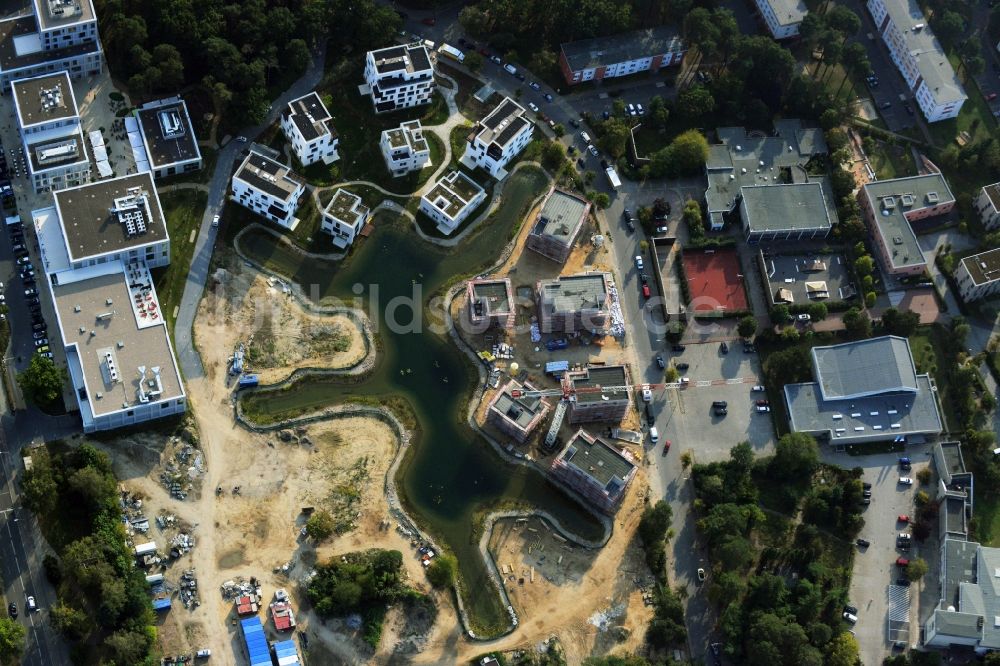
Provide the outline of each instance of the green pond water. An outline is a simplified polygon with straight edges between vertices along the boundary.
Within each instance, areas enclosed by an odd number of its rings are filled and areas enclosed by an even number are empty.
[[[276,419],[364,397],[369,401],[396,395],[407,400],[420,425],[408,463],[401,468],[397,484],[412,518],[455,551],[466,592],[463,599],[476,627],[496,631],[507,625],[507,613],[489,581],[475,541],[475,510],[510,499],[544,508],[581,537],[597,540],[603,532],[597,521],[536,471],[504,462],[464,421],[469,398],[479,378],[471,362],[447,336],[428,331],[427,323],[441,306],[428,306],[428,301],[456,276],[476,274],[495,262],[530,202],[547,188],[547,178],[535,169],[523,169],[508,178],[503,191],[504,203],[497,215],[476,234],[449,251],[421,241],[409,225],[383,217],[376,221],[376,230],[347,261],[342,263],[302,259],[276,244],[270,233],[250,232],[241,237],[241,249],[256,262],[296,280],[314,300],[337,298],[352,304],[361,303],[378,328],[383,348],[374,373],[362,383],[352,384],[328,378],[304,380],[283,393],[255,392],[244,397],[244,410]],[[397,332],[384,321],[386,304],[398,297],[411,298],[417,288],[424,327],[420,332]],[[413,309],[399,308],[395,320],[405,325],[413,321]],[[372,307],[375,293],[380,307]]]

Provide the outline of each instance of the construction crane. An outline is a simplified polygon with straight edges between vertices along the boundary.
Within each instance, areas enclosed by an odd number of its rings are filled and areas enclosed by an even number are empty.
[[[609,393],[617,393],[627,391],[631,389],[640,389],[679,388],[683,385],[679,382],[671,383],[651,383],[604,386],[599,385],[575,388],[564,380],[560,389],[533,390],[513,389],[510,396],[514,398],[527,397],[560,397],[565,400],[570,400],[577,395],[582,394]]]

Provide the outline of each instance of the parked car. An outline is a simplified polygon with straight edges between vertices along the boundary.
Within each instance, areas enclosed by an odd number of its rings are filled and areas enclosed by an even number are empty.
[[[905,577],[901,577],[896,579],[895,584],[906,587],[908,587],[911,585],[911,581]]]
[[[909,561],[907,558],[903,557],[898,557],[895,563],[897,566],[902,567],[906,567],[909,565]]]
[[[591,144],[592,145],[588,145],[588,150],[593,156],[597,157],[599,154],[599,152],[595,146]]]
[[[666,365],[665,361],[662,356],[663,355],[657,354],[655,357],[655,361],[657,365],[660,369],[665,369]]]
[[[714,415],[722,417],[727,416],[728,412],[727,408],[717,408],[713,410]]]
[[[901,469],[911,469],[911,458],[905,456],[898,458],[898,464]]]
[[[533,81],[528,84],[530,88],[537,91],[540,90],[540,84],[537,84],[539,83]]]
[[[636,106],[637,115],[642,116],[644,115],[644,111],[643,107],[641,103],[637,103]]]
[[[574,129],[578,129],[580,127],[580,123],[576,120],[575,119],[571,119],[570,118],[569,123]]]
[[[213,218],[211,225],[213,227],[218,227],[220,223],[220,219],[221,219],[219,214],[215,214]]]
[[[811,320],[811,316],[810,315],[806,313],[801,313],[803,314],[798,314],[796,318],[797,320],[803,322],[807,322]]]
[[[549,93],[545,93],[543,96],[546,101],[548,102],[552,102],[553,100],[553,96]]]
[[[713,401],[712,406],[714,408],[726,408],[728,405],[727,401],[723,401],[719,400],[721,401]]]
[[[756,400],[756,405],[761,406],[768,406],[769,404],[769,400],[765,399],[760,399]]]
[[[897,518],[897,521],[902,523],[907,524],[910,522],[909,516],[904,514],[900,514]]]
[[[764,405],[758,405],[755,410],[759,413],[767,413],[771,411],[771,410],[770,406]]]
[[[633,116],[637,115],[637,112],[635,107],[634,104],[630,103],[627,106],[627,112],[629,116]]]
[[[912,486],[913,484],[913,479],[909,477],[899,477],[898,483],[901,485]]]
[[[704,582],[706,578],[706,572],[704,568],[698,568],[697,571],[697,577],[699,582]]]
[[[536,113],[539,111],[539,107],[532,102],[529,102],[528,105],[529,109]]]
[[[762,385],[754,385],[751,389],[752,392],[761,392],[765,391],[765,387]]]
[[[668,232],[668,225],[657,225],[655,228],[655,234],[660,235],[666,235]]]
[[[686,348],[684,345],[680,344],[673,344],[672,347],[672,351],[675,352],[680,353],[684,352]]]
[[[634,259],[634,263],[637,271],[641,272],[644,267],[644,263],[642,258],[640,255],[636,255]]]
[[[859,618],[854,614],[845,611],[843,614],[843,619],[847,621],[848,623],[852,624],[856,624]]]
[[[662,456],[666,456],[670,449],[671,445],[671,441],[669,440],[665,440],[664,445]]]
[[[998,93],[994,92],[986,96],[986,100],[988,101],[992,101],[996,99],[998,95]]]
[[[859,547],[864,548],[868,548],[870,545],[870,541],[867,540],[862,538],[858,538],[857,540],[856,538],[856,545]]]
[[[36,602],[34,596],[28,596],[26,600],[26,607],[29,612],[35,612],[38,610]]]
[[[647,299],[651,298],[651,291],[648,283],[643,283],[641,289],[643,297]]]
[[[868,490],[872,488],[872,484],[867,482],[863,482],[863,489]]]
[[[421,24],[428,26],[435,26],[436,24],[436,18],[432,17],[428,17],[421,20]]]
[[[642,385],[641,390],[642,400],[647,403],[652,401],[652,393],[651,388],[647,385]]]
[[[48,345],[48,339],[43,337],[34,341],[34,345],[37,347],[41,347],[47,345]]]
[[[847,604],[849,605],[845,605],[843,611],[849,613],[853,615],[858,615],[858,611],[857,607]]]
[[[680,371],[685,371],[689,369],[689,364],[685,362],[681,362],[683,363],[678,363],[674,366]]]
[[[37,296],[37,290],[33,288],[29,288],[24,291],[24,294],[26,297]]]
[[[727,354],[729,351],[729,347],[727,342],[723,341],[720,344],[719,350],[724,354]]]

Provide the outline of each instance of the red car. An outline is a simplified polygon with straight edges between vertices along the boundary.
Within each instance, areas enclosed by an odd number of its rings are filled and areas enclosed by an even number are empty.
[[[992,101],[997,98],[998,94],[994,92],[994,93],[989,94],[986,98],[987,101]]]
[[[900,567],[907,567],[909,563],[909,559],[902,557],[898,557],[896,561],[896,565]]]
[[[642,292],[643,296],[647,299],[651,297],[651,292],[650,288],[648,284],[643,284],[642,287]]]
[[[899,515],[897,520],[901,523],[908,524],[910,519],[909,519],[908,515],[902,514],[900,515]]]
[[[664,457],[669,452],[671,445],[671,441],[669,440],[665,440],[664,444],[663,453]]]
[[[435,26],[436,24],[436,19],[432,17],[428,17],[421,20],[421,23],[427,26]]]
[[[755,402],[759,406],[765,406],[769,405],[769,401],[766,399],[760,399]]]

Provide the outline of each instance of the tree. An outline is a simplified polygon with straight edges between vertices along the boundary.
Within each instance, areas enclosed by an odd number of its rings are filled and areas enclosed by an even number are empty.
[[[701,172],[707,160],[709,149],[707,139],[699,132],[693,129],[684,132],[675,138],[667,148],[670,160],[679,175],[689,175]]]
[[[93,516],[115,507],[117,500],[117,484],[114,476],[105,474],[91,466],[87,466],[74,472],[68,479],[68,487],[78,506],[85,509]]]
[[[324,509],[318,509],[312,514],[307,521],[305,527],[307,535],[316,541],[322,541],[330,537],[333,533],[335,525],[334,519],[331,513]]]
[[[598,209],[603,210],[607,209],[610,204],[610,199],[609,195],[603,192],[599,192],[594,198],[594,204]]]
[[[854,339],[865,339],[871,337],[872,329],[871,321],[867,315],[863,313],[857,308],[852,308],[843,314],[843,320],[848,336]]]
[[[648,112],[648,122],[652,125],[654,129],[665,129],[669,119],[670,112],[662,96],[656,95],[650,100]]]
[[[452,586],[454,582],[457,568],[457,562],[453,556],[441,554],[433,559],[427,570],[427,575],[428,579],[434,587],[441,588],[447,588]]]
[[[474,73],[480,70],[484,61],[482,55],[476,51],[470,49],[465,55],[464,63],[467,68]]]
[[[937,15],[937,19],[934,23],[934,31],[941,40],[947,44],[951,45],[955,43],[965,30],[965,23],[962,14],[946,9]]]
[[[55,629],[68,639],[73,640],[80,639],[90,631],[90,622],[86,614],[81,610],[66,605],[62,600],[49,610],[50,620]]]
[[[859,662],[859,647],[857,641],[853,635],[847,632],[843,632],[831,641],[827,648],[827,666],[856,666]]]
[[[601,127],[602,134],[598,140],[598,144],[601,150],[607,153],[616,159],[624,155],[630,135],[630,128],[622,118],[613,117],[603,123]]]
[[[740,336],[744,338],[751,338],[756,333],[757,327],[757,323],[756,318],[752,315],[747,315],[738,321],[737,331]]]
[[[528,66],[531,71],[537,75],[544,78],[549,76],[556,72],[558,58],[554,51],[543,48],[532,55],[528,62]]]
[[[562,143],[554,141],[550,141],[545,143],[542,149],[541,161],[544,167],[553,172],[557,170],[562,164],[566,157],[565,149]]]
[[[929,568],[926,561],[922,558],[917,558],[910,560],[906,570],[906,577],[912,582],[917,582],[927,573]]]
[[[147,655],[149,646],[146,634],[136,631],[119,630],[104,639],[104,647],[109,650],[112,657],[112,663],[123,664],[135,664],[142,663],[143,659]]]
[[[11,663],[21,656],[24,649],[25,630],[23,626],[14,620],[6,617],[0,619],[0,661],[6,664]]]
[[[650,663],[644,658],[640,656],[632,654],[623,654],[621,655],[606,655],[598,657],[589,657],[583,661],[583,666],[650,666]]]
[[[63,386],[67,379],[67,374],[65,368],[58,366],[50,359],[39,354],[35,354],[26,369],[18,375],[18,383],[26,398],[30,401],[42,407],[50,406],[61,397]]]
[[[284,50],[283,65],[292,72],[297,73],[301,73],[305,72],[309,65],[311,60],[311,52],[305,40],[300,38],[296,38],[288,41]]]
[[[683,118],[690,122],[698,121],[710,115],[715,109],[715,100],[709,90],[704,86],[697,84],[687,88],[679,94],[676,107],[678,113]]]
[[[776,445],[775,456],[771,461],[768,470],[772,475],[782,479],[791,480],[801,480],[809,478],[815,470],[819,462],[819,450],[815,440],[812,436],[804,433],[789,433],[781,437]]]
[[[852,11],[846,7],[841,5],[835,5],[825,14],[824,18],[828,26],[842,35],[842,40],[846,40],[847,38],[856,34],[861,26],[860,18]]]
[[[458,18],[460,24],[467,34],[478,39],[484,39],[490,36],[491,28],[491,21],[488,13],[477,5],[471,5],[463,8],[460,12]]]
[[[24,492],[25,503],[34,513],[43,515],[54,510],[58,496],[59,488],[51,467],[51,462],[47,453],[44,449],[32,454],[32,469],[25,471],[22,478],[22,484]]]
[[[820,302],[809,304],[808,313],[811,319],[815,321],[820,321],[826,318],[828,313],[828,308],[824,303]]]
[[[159,44],[152,51],[153,61],[157,63],[159,74],[156,84],[156,89],[174,90],[182,85],[184,81],[184,65],[180,53],[173,44]]]
[[[855,260],[854,265],[855,270],[859,275],[863,276],[872,274],[874,270],[874,259],[869,255],[865,254],[865,255],[860,256]]]
[[[920,317],[918,313],[913,311],[901,311],[891,306],[883,312],[881,319],[882,326],[886,333],[902,337],[908,337],[914,333],[919,324]]]
[[[672,510],[668,503],[660,499],[656,504],[645,509],[641,518],[638,531],[643,543],[647,565],[657,578],[662,578],[666,564],[666,555],[664,541],[672,519]]]
[[[777,304],[770,310],[770,318],[773,324],[778,326],[786,324],[792,321],[792,317],[789,309],[786,304]]]
[[[664,378],[665,383],[675,383],[679,381],[680,376],[680,372],[675,366],[671,365],[665,369]]]

